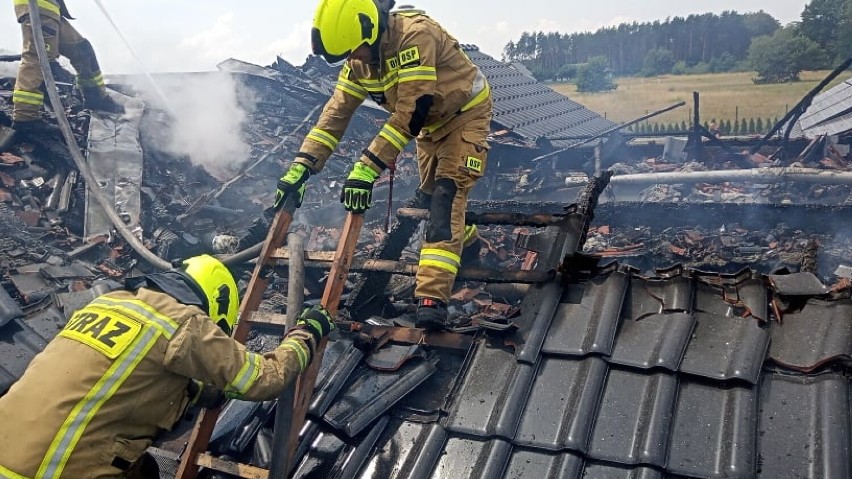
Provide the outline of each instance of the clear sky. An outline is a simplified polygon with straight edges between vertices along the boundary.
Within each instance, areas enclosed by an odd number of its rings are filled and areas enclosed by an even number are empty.
[[[229,0],[101,0],[148,70],[153,71],[194,71],[213,70],[218,62],[231,57],[263,65],[270,64],[277,54],[300,66],[309,52],[309,33],[313,11],[319,0]],[[716,0],[712,2],[673,0],[602,0],[598,1],[554,0],[421,0],[406,2],[398,1],[397,5],[414,3],[442,23],[459,41],[478,45],[482,51],[499,59],[504,46],[525,31],[558,31],[564,33],[591,31],[623,22],[663,20],[667,17],[730,10],[742,13],[763,10],[785,24],[798,20],[807,0]],[[76,19],[72,24],[93,43],[105,73],[128,73],[142,71],[93,0],[65,0]],[[20,29],[14,18],[9,0],[0,13],[0,50],[20,51]]]

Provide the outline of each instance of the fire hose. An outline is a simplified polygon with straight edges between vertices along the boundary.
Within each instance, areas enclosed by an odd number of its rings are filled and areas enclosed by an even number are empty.
[[[56,87],[56,83],[50,68],[42,31],[42,26],[37,0],[28,0],[29,15],[37,52],[50,104],[56,115],[61,132],[76,166],[83,176],[85,184],[92,196],[103,210],[118,233],[142,259],[158,269],[170,269],[172,264],[148,250],[139,238],[135,236],[115,210],[114,206],[106,199],[100,190],[96,179],[87,164],[76,142]]]

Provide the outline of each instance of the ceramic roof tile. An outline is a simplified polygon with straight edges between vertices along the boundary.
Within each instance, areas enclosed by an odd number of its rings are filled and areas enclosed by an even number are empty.
[[[724,477],[753,477],[756,469],[757,393],[750,387],[726,387],[718,385],[688,380],[682,381],[676,405],[672,433],[669,443],[669,455],[666,469],[670,472],[686,476],[719,478]]]
[[[769,335],[767,330],[761,328],[753,318],[732,318],[703,313],[696,313],[697,324],[691,340],[687,347],[681,366],[683,372],[714,379],[741,379],[754,384],[758,382],[761,368],[769,346]]]
[[[758,436],[761,477],[834,478],[850,477],[852,470],[850,460],[852,423],[850,419],[852,408],[849,379],[841,375],[831,374],[815,377],[800,377],[769,374],[761,385],[760,418]]]
[[[695,326],[695,319],[692,314],[682,313],[671,313],[669,314],[658,314],[647,316],[640,320],[624,319],[617,334],[612,355],[607,362],[644,369],[658,367],[673,371],[678,370]]]
[[[543,348],[544,352],[551,354],[582,356],[593,353],[608,355],[611,353],[623,303],[629,284],[628,275],[618,272],[607,276],[594,278],[584,285],[583,296],[579,303],[563,303],[559,305]]]
[[[622,464],[642,464],[663,467],[666,463],[669,435],[678,388],[678,382],[675,376],[665,373],[645,374],[611,369],[609,374],[593,431],[587,455],[594,459]]]
[[[535,377],[514,442],[519,445],[535,447],[553,451],[571,450],[581,452],[586,452],[590,435],[603,392],[607,369],[606,363],[600,358],[592,357],[582,360],[568,359],[550,356],[544,356]]]
[[[849,359],[852,355],[852,301],[828,302],[811,298],[800,312],[784,314],[782,323],[773,322],[770,329],[771,337],[769,355],[772,360],[787,367],[803,371],[811,371],[834,360],[842,358]]]

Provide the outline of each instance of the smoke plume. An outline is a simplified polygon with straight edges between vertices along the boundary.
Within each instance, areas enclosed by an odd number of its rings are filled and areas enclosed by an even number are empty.
[[[249,157],[251,148],[242,136],[242,125],[255,104],[248,92],[229,74],[222,72],[190,74],[159,75],[155,78],[142,78],[134,86],[141,91],[148,106],[164,111],[171,119],[159,133],[161,146],[166,152],[188,157],[193,164],[202,166],[209,173],[221,180],[229,179]]]

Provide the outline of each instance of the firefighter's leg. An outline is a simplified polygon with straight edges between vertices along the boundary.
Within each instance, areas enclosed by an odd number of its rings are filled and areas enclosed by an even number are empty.
[[[417,192],[417,202],[416,207],[427,209],[431,206],[431,200],[434,189],[435,173],[437,165],[436,147],[435,143],[429,140],[418,138],[416,141],[416,159],[418,167],[420,182]]]
[[[24,17],[21,24],[23,41],[22,56],[13,93],[13,120],[17,123],[31,122],[40,118],[40,113],[45,98],[43,85],[44,81],[29,17]],[[45,46],[50,62],[58,57],[58,37],[59,23],[53,18],[42,14],[41,19]]]
[[[91,109],[113,113],[123,113],[123,107],[110,98],[106,91],[104,80],[97,58],[91,43],[80,34],[67,20],[63,18],[60,25],[60,40],[59,44],[60,54],[68,58],[77,74],[77,84],[83,94],[85,106]]]
[[[465,235],[465,214],[468,196],[476,181],[484,173],[487,159],[487,144],[485,140],[487,129],[483,130],[477,122],[452,132],[437,142],[436,150],[438,161],[430,210],[430,219],[428,223],[422,248],[416,282],[415,295],[418,299],[418,326],[430,328],[440,328],[446,323],[446,304],[449,300],[453,284],[461,262],[461,253]]]

